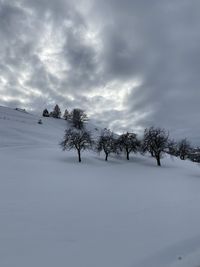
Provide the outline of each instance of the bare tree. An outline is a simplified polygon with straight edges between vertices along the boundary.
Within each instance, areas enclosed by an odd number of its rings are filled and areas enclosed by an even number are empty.
[[[82,129],[84,125],[84,123],[88,120],[87,117],[86,113],[81,109],[73,109],[71,113],[70,114],[70,120],[73,126],[74,127],[78,129]]]
[[[70,150],[74,149],[77,150],[78,156],[78,161],[81,162],[81,152],[87,149],[90,149],[92,145],[92,139],[90,134],[91,133],[83,129],[80,130],[76,129],[73,128],[73,129],[70,128],[65,131],[64,139],[63,140],[60,144],[63,150]]]
[[[187,156],[188,157],[189,156],[191,149],[191,145],[189,141],[185,138],[178,142],[178,154],[181,160],[185,160]]]
[[[169,139],[168,142],[168,151],[167,151],[170,155],[175,156],[177,157],[178,155],[178,146],[177,142],[172,139]]]
[[[98,141],[97,142],[97,151],[99,152],[104,151],[105,155],[105,161],[109,160],[108,159],[109,154],[110,154],[116,151],[116,141],[115,141],[113,133],[109,130],[108,129],[104,129],[101,134]]]
[[[117,141],[119,147],[121,151],[124,151],[126,155],[127,160],[129,160],[129,156],[131,152],[137,152],[138,149],[140,145],[139,139],[138,141],[137,136],[135,133],[128,133],[127,131],[127,133],[120,135],[120,136]]]
[[[156,158],[157,164],[159,166],[161,166],[161,164],[160,160],[164,151],[167,149],[168,143],[168,139],[169,135],[164,129],[151,127],[147,129],[146,128],[144,132],[143,149],[144,152],[147,151],[151,153],[152,157]]]

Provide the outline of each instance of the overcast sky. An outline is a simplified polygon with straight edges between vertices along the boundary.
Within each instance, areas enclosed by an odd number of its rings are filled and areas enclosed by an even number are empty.
[[[101,121],[102,125],[117,131],[131,130],[136,132],[151,125],[160,126],[170,130],[173,136],[187,137],[200,143],[200,0],[80,0],[76,1],[60,0],[0,0],[0,105],[15,107],[22,107],[34,110],[41,110],[46,107],[51,110],[56,103],[63,109],[71,109],[77,107],[84,109],[91,118]]]

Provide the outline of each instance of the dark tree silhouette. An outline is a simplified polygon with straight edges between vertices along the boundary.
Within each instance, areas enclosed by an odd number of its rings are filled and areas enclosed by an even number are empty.
[[[189,156],[191,149],[191,145],[189,141],[185,138],[178,142],[178,154],[181,160],[185,160],[187,156],[188,157]]]
[[[119,145],[120,150],[125,152],[127,160],[129,160],[129,156],[131,152],[137,152],[138,149],[140,145],[139,139],[138,141],[137,136],[135,133],[128,133],[127,131],[127,133],[120,135],[120,136],[117,141],[118,147]]]
[[[116,141],[113,134],[110,130],[106,129],[104,129],[101,134],[98,141],[97,142],[97,151],[99,152],[104,151],[105,155],[105,161],[109,160],[108,159],[109,154],[117,152],[116,151]]]
[[[90,149],[92,145],[92,139],[90,133],[84,129],[78,130],[79,129],[70,128],[65,131],[64,139],[63,140],[60,144],[63,150],[70,150],[74,149],[77,150],[78,156],[78,161],[81,162],[81,153],[83,150]]]
[[[84,127],[84,123],[88,120],[87,117],[86,113],[81,109],[77,109],[77,107],[75,110],[74,108],[70,114],[70,120],[73,126],[74,127],[78,129],[82,129]]]
[[[200,160],[200,148],[198,147],[194,147],[193,149],[192,147],[188,156],[189,159],[194,162],[198,162],[199,164]]]
[[[177,158],[178,154],[178,146],[177,142],[172,139],[170,140],[168,140],[168,153],[173,156],[176,156]]]
[[[58,105],[57,104],[54,108],[54,109],[51,114],[52,117],[55,118],[61,118],[61,111]]]
[[[67,109],[66,109],[64,113],[63,117],[65,120],[69,120],[70,118],[70,114]]]
[[[44,117],[49,117],[49,113],[47,109],[44,109],[43,114]]]
[[[152,157],[156,158],[157,164],[159,166],[161,166],[161,164],[160,160],[163,153],[164,152],[165,152],[168,146],[168,139],[169,135],[164,129],[151,127],[147,129],[145,129],[144,133],[143,146],[143,150],[144,152],[147,151],[151,153]]]

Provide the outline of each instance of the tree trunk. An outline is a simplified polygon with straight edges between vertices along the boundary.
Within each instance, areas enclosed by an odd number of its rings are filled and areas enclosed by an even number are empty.
[[[157,165],[160,166],[161,166],[160,157],[161,156],[157,156],[156,158],[157,162]]]
[[[129,152],[127,151],[126,150],[127,160],[129,160]]]
[[[108,159],[108,153],[106,153],[105,161],[109,160]]]
[[[79,149],[78,151],[78,159],[80,163],[81,161],[81,154]]]

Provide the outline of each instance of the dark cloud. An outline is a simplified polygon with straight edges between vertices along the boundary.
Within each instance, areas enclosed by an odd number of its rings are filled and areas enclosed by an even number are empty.
[[[189,137],[200,144],[198,120],[200,93],[199,87],[200,49],[199,51],[200,35],[199,29],[200,21],[199,13],[200,5],[199,0],[171,0],[167,1],[155,0],[126,0],[122,1],[112,0],[80,0],[79,4],[64,0],[21,0],[14,2],[0,0],[0,104],[10,106],[18,105],[33,109],[42,109],[46,106],[51,108],[56,102],[64,108],[80,107],[86,110],[92,118],[96,118],[104,124],[118,131],[131,130],[141,132],[143,128],[152,125],[158,125],[169,129],[175,137],[180,136]]]
[[[199,126],[195,117],[199,110],[198,103],[200,96],[198,73],[200,56],[198,45],[200,39],[200,35],[198,31],[198,26],[200,22],[198,12],[200,5],[198,1],[122,1],[103,1],[99,6],[99,20],[105,9],[109,18],[108,22],[102,34],[110,36],[106,40],[107,43],[104,48],[104,52],[108,60],[105,64],[108,69],[108,73],[114,77],[120,77],[120,79],[126,79],[138,76],[142,81],[141,85],[131,91],[124,104],[129,107],[127,118],[136,114],[141,115],[139,120],[133,119],[131,122],[127,120],[129,125],[146,127],[152,124],[169,128],[174,134],[179,133],[195,137],[198,137]]]

